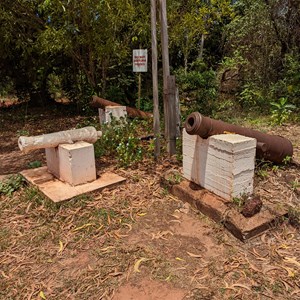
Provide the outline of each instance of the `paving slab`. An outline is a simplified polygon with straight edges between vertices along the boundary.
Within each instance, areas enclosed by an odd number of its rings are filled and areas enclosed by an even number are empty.
[[[237,209],[233,207],[233,203],[218,196],[194,183],[187,180],[183,180],[178,184],[172,185],[170,188],[171,193],[183,201],[187,202],[212,219],[216,222],[221,223],[236,237],[241,240],[244,241],[256,236],[267,230],[275,223],[282,219],[282,217],[287,215],[288,211],[284,208],[276,209],[265,204],[260,212],[249,218],[244,217]]]
[[[54,177],[51,173],[49,173],[46,166],[40,168],[25,170],[19,173],[24,176],[27,181],[34,185],[38,187],[38,189],[50,199],[54,202],[59,202],[68,200],[82,194],[100,190],[106,188],[112,187],[126,181],[126,179],[116,174],[109,172],[104,173],[98,178],[94,181],[84,184],[75,186],[71,186],[70,184],[63,182]]]

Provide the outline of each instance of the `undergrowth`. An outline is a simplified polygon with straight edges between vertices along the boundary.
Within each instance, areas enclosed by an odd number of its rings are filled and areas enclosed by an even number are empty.
[[[11,195],[25,184],[25,179],[19,174],[15,175],[11,175],[4,179],[5,180],[0,181],[0,195],[3,194],[7,196],[11,196]]]

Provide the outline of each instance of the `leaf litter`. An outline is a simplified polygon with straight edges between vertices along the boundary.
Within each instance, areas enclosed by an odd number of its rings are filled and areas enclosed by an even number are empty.
[[[12,197],[0,196],[0,299],[72,299],[118,299],[118,290],[128,283],[137,286],[139,282],[150,284],[154,281],[167,286],[170,293],[174,288],[184,290],[184,299],[300,299],[300,234],[298,229],[290,225],[288,220],[284,220],[259,237],[253,239],[244,244],[232,237],[221,225],[213,222],[193,209],[182,211],[182,203],[176,198],[168,194],[160,184],[160,178],[168,169],[179,169],[180,165],[175,159],[163,158],[156,166],[151,160],[142,162],[136,169],[117,169],[112,161],[103,170],[113,171],[127,178],[127,183],[114,189],[80,197],[59,205],[51,203],[32,187],[25,187],[14,193]],[[280,206],[283,202],[299,208],[299,197],[290,184],[299,178],[299,167],[292,166],[277,170],[267,169],[267,178],[256,178],[255,192],[261,196],[263,201],[269,201]],[[299,141],[295,153],[299,159]],[[299,127],[293,127],[294,132],[299,132]],[[72,120],[68,120],[64,126],[69,126]]]

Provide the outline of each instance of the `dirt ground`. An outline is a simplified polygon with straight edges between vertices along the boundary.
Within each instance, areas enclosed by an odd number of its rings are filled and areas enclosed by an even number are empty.
[[[127,182],[113,189],[81,196],[60,204],[55,204],[46,199],[33,187],[25,186],[11,196],[0,195],[0,299],[103,299],[126,300],[228,299],[300,299],[300,229],[296,226],[291,226],[289,218],[284,219],[261,235],[244,243],[232,236],[223,226],[212,221],[187,204],[172,196],[161,184],[162,176],[171,169],[181,170],[180,163],[174,158],[163,158],[156,164],[150,159],[144,161],[135,168],[124,169],[116,167],[114,159],[100,159],[96,162],[102,171],[112,171],[126,178]],[[85,122],[84,118],[64,111],[33,111],[25,118],[21,113],[23,108],[0,111],[0,175],[16,173],[27,168],[30,162],[37,161],[45,162],[43,151],[36,151],[26,155],[20,152],[17,146],[18,135],[25,134],[33,135],[73,128],[79,123]],[[298,187],[300,170],[298,165],[276,166],[262,165],[258,167],[255,181],[255,192],[265,199],[289,206],[295,210],[299,209],[299,191]],[[291,125],[268,130],[289,137],[295,146],[295,160],[300,162],[300,125]]]

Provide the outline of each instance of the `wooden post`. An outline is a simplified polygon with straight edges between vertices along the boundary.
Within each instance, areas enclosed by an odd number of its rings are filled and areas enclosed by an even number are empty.
[[[178,116],[177,118],[178,111],[176,103],[176,97],[177,91],[176,87],[175,76],[168,76],[167,80],[168,88],[168,92],[169,108],[169,139],[170,155],[176,154],[176,140],[177,134],[178,120]]]
[[[163,71],[163,79],[164,101],[164,106],[165,128],[165,135],[167,142],[167,150],[170,156],[176,153],[176,137],[171,136],[171,132],[173,131],[173,125],[176,121],[170,113],[175,105],[170,101],[168,93],[168,76],[170,76],[169,56],[168,43],[167,15],[166,4],[166,0],[160,0],[160,11],[161,31],[162,49]]]
[[[137,108],[140,109],[141,107],[141,87],[142,81],[141,74],[139,71],[138,76],[138,101]]]
[[[157,17],[157,13],[156,0],[151,0],[151,24],[152,46],[152,67],[153,89],[153,121],[155,140],[155,148],[154,155],[157,159],[160,155],[160,122],[159,107],[158,86],[158,82],[157,59],[157,32],[156,27]]]

